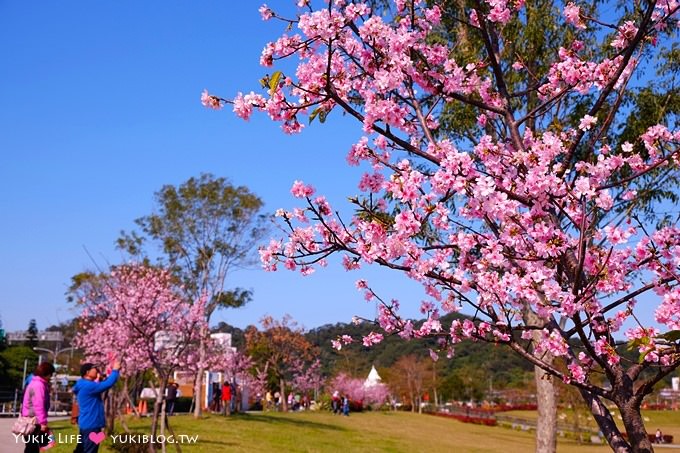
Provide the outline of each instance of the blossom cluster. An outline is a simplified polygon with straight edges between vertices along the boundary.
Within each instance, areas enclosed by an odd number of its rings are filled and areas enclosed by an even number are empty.
[[[365,405],[380,405],[386,402],[389,396],[389,389],[384,383],[375,383],[368,385],[364,379],[356,378],[350,376],[344,373],[340,373],[330,381],[329,387],[333,392],[337,391],[343,395],[347,395],[350,400],[361,403]]]
[[[112,355],[120,357],[123,373],[131,375],[151,368],[165,373],[178,368],[196,368],[199,364],[198,343],[205,324],[205,299],[200,299],[192,304],[186,303],[174,285],[172,275],[166,270],[136,264],[117,266],[105,277],[106,283],[101,288],[93,289],[80,303],[85,307],[79,317],[82,328],[75,339],[76,346],[84,350],[88,360],[102,364]]]
[[[276,270],[278,263],[309,276],[332,253],[344,253],[343,266],[350,271],[372,263],[392,268],[421,283],[429,299],[420,304],[427,321],[417,326],[399,316],[399,303],[381,301],[376,322],[387,333],[395,333],[406,339],[434,335],[445,339],[440,348],[452,355],[453,345],[465,338],[511,344],[533,342],[533,351],[568,360],[566,379],[584,384],[593,365],[616,366],[621,358],[611,337],[634,320],[635,295],[653,290],[662,298],[655,311],[656,322],[670,330],[680,330],[680,232],[674,225],[649,233],[631,212],[617,219],[617,207],[636,201],[635,182],[659,168],[680,165],[680,131],[658,124],[648,128],[634,143],[626,142],[615,148],[597,136],[610,122],[592,109],[572,126],[524,128],[509,106],[511,99],[498,82],[499,64],[492,76],[488,61],[456,62],[451,47],[429,38],[443,17],[439,6],[416,2],[409,8],[397,0],[395,19],[372,14],[367,4],[338,2],[323,10],[300,13],[296,34],[286,34],[263,49],[262,64],[270,66],[280,59],[300,58],[293,78],[278,74],[265,95],[238,95],[233,103],[236,114],[247,119],[254,110],[264,111],[288,133],[302,131],[301,117],[315,118],[339,108],[361,121],[362,135],[346,155],[349,164],[368,168],[357,185],[364,196],[353,199],[357,211],[350,220],[339,218],[324,197],[315,196],[313,187],[296,180],[290,192],[306,205],[279,213],[291,231],[286,239],[273,240],[259,251],[265,269]],[[548,112],[556,99],[595,93],[604,96],[625,86],[639,64],[634,55],[644,36],[651,39],[668,24],[678,8],[658,4],[644,23],[621,19],[610,47],[615,53],[592,61],[578,38],[557,52],[536,92]],[[437,133],[442,104],[460,102],[478,108],[481,133],[472,143],[457,143]],[[471,27],[482,34],[488,26],[500,30],[523,9],[522,1],[487,0],[486,8],[469,11]],[[678,360],[677,353],[655,339],[660,331],[643,327],[624,334],[638,343],[643,362],[670,365]],[[564,7],[564,20],[578,30],[597,25],[572,1]],[[439,313],[457,311],[463,303],[473,307],[478,318],[442,326]],[[537,329],[527,325],[523,315],[528,306],[546,324]],[[575,158],[578,145],[585,134],[593,137],[587,156]],[[504,123],[507,137],[489,133],[490,120]],[[382,335],[374,331],[360,341],[367,346],[381,342]],[[356,285],[368,301],[377,299],[364,281]],[[581,331],[582,350],[575,349],[567,340]],[[343,336],[332,343],[337,349],[356,340]],[[567,319],[571,328],[555,328],[555,319]]]

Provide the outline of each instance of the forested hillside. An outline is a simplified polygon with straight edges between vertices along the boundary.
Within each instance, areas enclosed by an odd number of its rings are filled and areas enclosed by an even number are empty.
[[[466,341],[457,345],[453,359],[448,359],[442,354],[435,364],[429,356],[429,348],[436,349],[435,339],[422,339],[405,342],[396,336],[386,336],[381,343],[369,348],[365,347],[358,342],[345,346],[339,351],[332,348],[331,341],[344,334],[350,335],[354,338],[360,338],[377,329],[374,325],[365,322],[357,325],[344,323],[328,324],[308,330],[305,335],[309,341],[317,347],[325,376],[330,377],[342,372],[357,377],[366,377],[373,364],[384,379],[388,381],[396,381],[400,372],[400,359],[408,358],[417,363],[432,374],[440,395],[446,398],[465,399],[482,399],[488,396],[488,391],[515,388],[529,389],[533,387],[533,368],[521,360],[508,349],[486,343]],[[244,330],[225,323],[221,323],[212,330],[232,333],[233,345],[240,349],[244,346]],[[449,315],[442,318],[443,325],[450,325],[451,321],[461,315]]]

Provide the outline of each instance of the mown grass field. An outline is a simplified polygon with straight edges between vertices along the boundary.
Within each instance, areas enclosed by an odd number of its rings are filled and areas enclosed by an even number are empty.
[[[661,411],[647,410],[643,412],[644,423],[649,434],[653,434],[658,427],[665,434],[674,436],[673,443],[680,444],[680,411]],[[505,415],[534,420],[537,418],[537,411],[510,411],[502,413]],[[558,417],[562,414],[562,422],[568,425],[572,423],[575,415],[572,411],[566,410],[558,410]],[[588,414],[583,413],[579,421],[580,426],[596,426],[594,419]],[[613,410],[612,415],[620,429],[624,429],[623,424],[618,411]]]
[[[330,452],[335,453],[366,452],[531,452],[534,448],[533,434],[504,428],[480,426],[432,416],[406,413],[381,412],[353,413],[349,417],[335,416],[329,413],[308,412],[304,413],[256,413],[240,415],[226,418],[212,415],[196,420],[189,416],[177,416],[170,418],[176,434],[198,435],[198,441],[195,445],[183,444],[182,452]],[[586,453],[611,451],[605,446],[579,445],[573,441],[560,441],[558,451],[566,453]],[[63,436],[77,432],[67,421],[52,423],[55,434]],[[149,419],[138,420],[131,418],[128,422],[131,429],[139,433],[148,433]],[[122,451],[121,444],[115,446],[109,437],[103,442],[101,452]],[[74,444],[64,444],[51,449],[53,453],[72,452]],[[169,452],[175,452],[170,445]]]

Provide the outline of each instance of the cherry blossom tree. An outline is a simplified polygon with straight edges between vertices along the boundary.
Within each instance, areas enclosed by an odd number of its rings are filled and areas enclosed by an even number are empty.
[[[227,288],[227,278],[232,270],[255,262],[255,246],[266,230],[264,225],[265,217],[260,211],[264,203],[246,187],[232,185],[227,179],[203,173],[199,177],[192,177],[178,186],[166,185],[156,192],[154,213],[140,218],[135,221],[140,231],[122,232],[117,241],[117,246],[139,260],[150,260],[155,255],[158,263],[171,270],[182,283],[181,287],[187,300],[192,301],[207,295],[204,312],[207,326],[213,313],[220,308],[241,307],[252,299],[252,291],[239,288]],[[200,335],[207,342],[200,345],[199,353],[201,358],[197,363],[210,362],[212,352],[207,330]],[[206,368],[195,369],[194,395],[197,402],[202,400],[202,377]],[[200,417],[204,405],[196,403],[193,416]],[[152,245],[156,245],[162,253],[158,255],[154,253]]]
[[[319,359],[307,360],[307,361],[300,358],[293,358],[292,369],[293,377],[291,382],[292,388],[293,388],[307,395],[316,398],[319,390],[324,384],[325,380],[322,374],[321,366],[321,362]]]
[[[372,385],[367,385],[364,379],[356,378],[344,373],[340,373],[330,381],[330,390],[340,392],[340,394],[347,395],[350,400],[367,406],[374,405],[378,406],[383,404],[389,398],[389,389],[385,384],[379,383]]]
[[[250,395],[263,395],[265,391],[265,381],[259,377],[255,371],[255,361],[249,356],[240,351],[229,351],[220,363],[213,366],[209,369],[223,369],[227,381],[235,382]]]
[[[81,328],[76,337],[75,344],[85,351],[87,360],[97,363],[106,363],[113,355],[120,357],[122,374],[128,377],[152,368],[159,385],[154,406],[151,433],[155,438],[160,426],[161,433],[168,427],[163,405],[165,390],[173,371],[180,369],[192,369],[210,365],[198,363],[198,347],[201,342],[200,334],[205,330],[205,299],[200,299],[192,304],[187,303],[174,283],[171,273],[161,268],[132,264],[113,267],[108,274],[100,276],[90,292],[81,288],[82,298],[80,302],[83,308],[79,318]],[[155,452],[155,444],[149,447]]]
[[[301,132],[304,119],[324,121],[336,109],[358,120],[360,136],[347,155],[348,164],[367,169],[360,178],[352,217],[341,216],[311,185],[295,180],[291,192],[303,206],[277,212],[288,238],[273,241],[259,251],[266,270],[276,270],[280,264],[309,276],[332,255],[341,254],[345,270],[357,270],[366,265],[380,265],[421,283],[427,296],[419,308],[428,318],[419,326],[400,315],[399,301],[379,298],[364,279],[357,282],[357,288],[380,305],[376,331],[362,339],[365,345],[377,344],[386,333],[408,339],[435,335],[439,340],[438,354],[453,356],[456,343],[468,339],[505,345],[546,373],[577,388],[614,451],[652,451],[640,411],[641,403],[655,385],[680,365],[680,230],[671,217],[658,225],[638,216],[640,193],[678,174],[680,136],[674,114],[648,118],[642,133],[618,142],[611,130],[620,125],[628,93],[635,89],[635,72],[649,71],[653,60],[672,46],[680,4],[674,0],[644,1],[614,9],[612,4],[561,3],[562,24],[571,30],[571,38],[538,66],[527,60],[525,51],[512,43],[510,29],[527,20],[524,0],[477,0],[464,4],[455,20],[482,44],[482,55],[473,60],[455,59],[455,44],[437,39],[443,13],[438,2],[396,0],[390,13],[374,14],[366,3],[338,0],[317,10],[304,0],[295,18],[285,18],[264,5],[259,9],[263,19],[281,19],[290,31],[264,48],[260,62],[270,68],[276,61],[297,58],[297,69],[289,75],[276,71],[263,79],[264,93],[238,94],[232,102],[204,91],[202,99],[205,106],[218,109],[229,101],[237,115],[247,120],[254,110],[264,111],[288,133]],[[458,104],[476,113],[478,133],[453,140],[439,126],[443,113]],[[442,325],[439,313],[458,311],[464,306],[472,308],[473,318]],[[583,32],[597,37],[605,51],[591,52],[579,38]],[[606,400],[618,406],[627,436],[618,428],[605,405]],[[623,356],[625,347],[636,349],[640,359],[631,361]],[[527,73],[523,83],[510,83],[516,73]],[[358,340],[341,336],[335,346]]]

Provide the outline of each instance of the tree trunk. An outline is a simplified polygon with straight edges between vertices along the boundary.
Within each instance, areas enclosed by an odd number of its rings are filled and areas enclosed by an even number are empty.
[[[166,434],[165,429],[166,425],[165,424],[166,418],[165,414],[166,410],[166,405],[165,398],[162,398],[161,403],[161,408],[159,416],[160,424],[160,435],[164,440]],[[166,453],[167,450],[165,442],[161,443],[162,453]],[[163,393],[160,394],[163,395]]]
[[[579,389],[582,396],[609,445],[615,453],[626,453],[630,451],[630,447],[628,443],[623,437],[620,432],[608,409],[604,405],[598,397],[583,389]]]
[[[626,432],[628,436],[628,441],[631,447],[632,453],[653,453],[652,445],[644,425],[640,410],[640,404],[630,398],[619,405],[618,405]]]
[[[288,409],[287,400],[285,390],[285,381],[282,377],[280,380],[280,394],[282,411],[287,413]]]
[[[535,369],[536,392],[538,415],[536,433],[536,453],[554,453],[556,450],[556,429],[557,425],[556,416],[556,403],[555,390],[552,379],[540,368],[536,366]]]
[[[121,425],[126,434],[130,434],[130,430],[126,422],[126,418],[127,412],[126,407],[130,405],[130,401],[128,381],[128,376],[123,381],[123,388],[119,396],[117,404],[116,413],[116,417],[118,417]]]
[[[437,366],[436,362],[434,363],[433,364],[433,383],[432,387],[433,391],[433,397],[434,401],[435,411],[436,412],[439,405],[438,395],[437,390]]]
[[[204,376],[205,370],[201,367],[197,370],[194,382],[194,393],[193,397],[195,404],[194,402],[193,414],[194,418],[200,418],[202,415],[202,406],[203,402],[202,393],[202,383]]]
[[[115,391],[112,387],[111,389],[107,390],[105,403],[106,423],[106,432],[110,434],[114,432],[117,402]]]
[[[536,398],[537,398],[538,415],[536,433],[536,453],[555,453],[557,442],[556,430],[557,422],[555,389],[552,381],[543,369],[535,365]],[[540,327],[545,325],[545,320],[542,319],[526,305],[524,312],[524,319],[527,325]],[[534,344],[538,344],[541,339],[541,332],[535,329],[532,334]],[[540,358],[543,362],[550,364],[553,360],[553,358],[549,353],[543,353]]]
[[[206,370],[201,366],[199,366],[196,374],[196,378],[194,384],[194,397],[195,403],[193,417],[198,418],[202,416],[202,383],[204,376],[203,376]],[[206,337],[208,337],[207,327],[202,329],[199,347],[199,364],[205,363],[206,353]]]
[[[154,441],[157,436],[159,424],[164,422],[164,410],[163,412],[165,390],[167,387],[169,376],[159,376],[160,384],[160,388],[155,401],[151,429],[151,436],[152,440],[149,445],[149,449],[152,453],[156,451],[156,449]],[[165,445],[163,445],[163,449],[165,449]]]
[[[170,425],[169,420],[166,409],[166,405],[164,402],[163,410],[164,424],[165,426],[168,430],[171,436],[176,439],[177,437],[175,433],[173,428]],[[177,453],[182,453],[181,449],[180,444],[179,442],[175,442],[174,445],[175,445],[175,449]]]
[[[135,415],[136,418],[140,418],[141,416],[134,402],[130,396],[130,392],[128,383],[128,379],[126,378],[124,382],[124,387],[123,396],[127,405],[129,405],[130,408]]]

